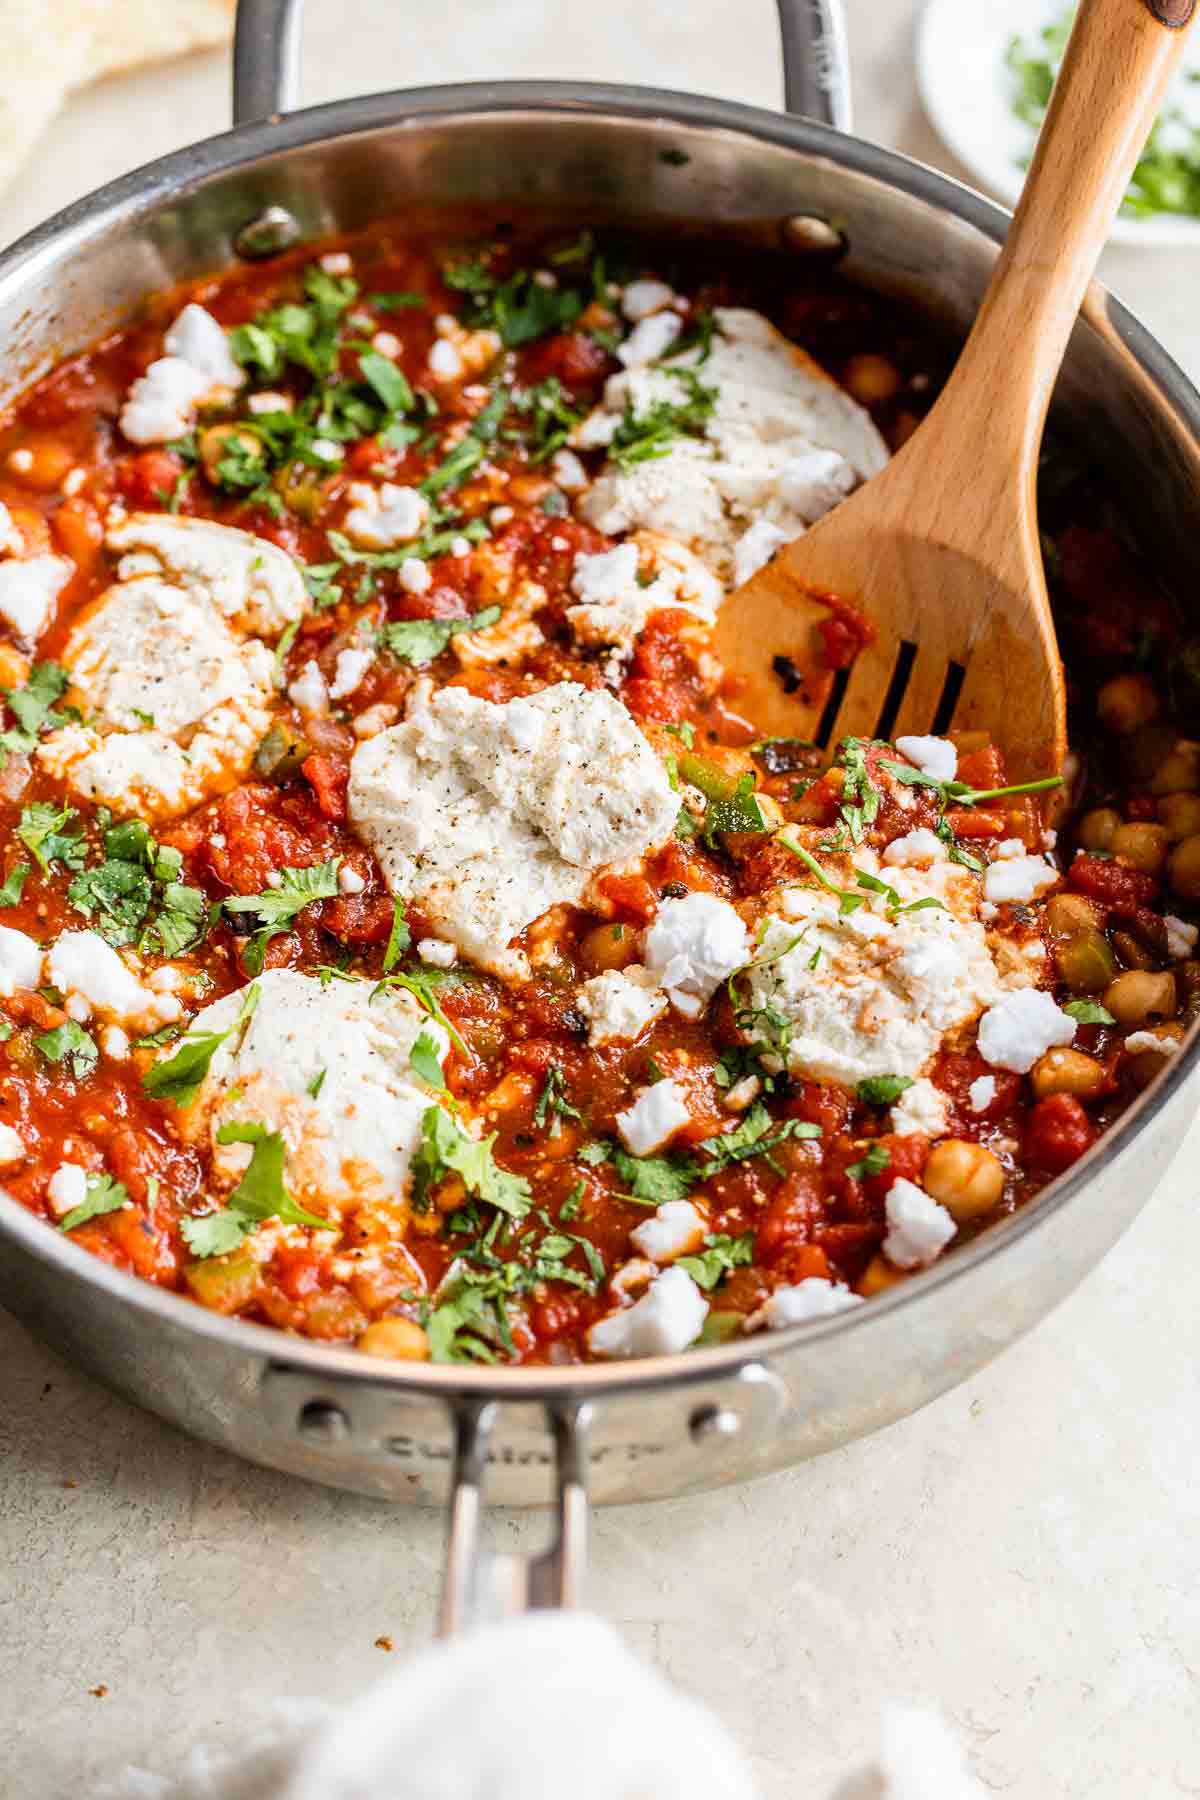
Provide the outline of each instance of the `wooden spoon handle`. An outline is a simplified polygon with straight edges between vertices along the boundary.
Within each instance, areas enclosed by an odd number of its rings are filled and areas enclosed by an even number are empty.
[[[971,334],[938,408],[947,427],[956,418],[973,437],[979,427],[972,400],[983,403],[992,431],[1020,448],[1019,461],[1029,468],[1035,461],[1052,388],[1086,288],[1184,47],[1196,0],[1082,0],[1020,201]]]

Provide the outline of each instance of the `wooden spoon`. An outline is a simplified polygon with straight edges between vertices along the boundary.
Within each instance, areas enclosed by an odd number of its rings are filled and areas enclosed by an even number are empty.
[[[1010,775],[1018,781],[1059,771],[1065,751],[1065,693],[1039,545],[1035,490],[1039,448],[1051,392],[1085,290],[1185,42],[1197,0],[1083,0],[1018,207],[969,338],[945,389],[925,420],[885,469],[733,593],[721,608],[715,647],[738,683],[736,706],[765,733],[825,739],[984,729],[1005,751]],[[833,594],[864,614],[878,635],[856,658],[841,696],[828,671],[811,678],[816,625],[830,614],[820,596]]]

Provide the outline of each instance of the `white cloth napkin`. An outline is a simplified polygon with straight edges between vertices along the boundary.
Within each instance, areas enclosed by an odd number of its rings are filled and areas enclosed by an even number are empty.
[[[423,1650],[344,1708],[285,1702],[276,1711],[276,1729],[232,1755],[197,1748],[174,1779],[131,1768],[95,1800],[565,1800],[744,1800],[762,1800],[745,1758],[714,1714],[668,1685],[656,1671],[633,1656],[610,1626],[588,1615],[542,1612],[482,1629]],[[879,1762],[828,1800],[983,1800],[957,1746],[935,1716],[907,1708],[892,1708],[886,1716]],[[795,1790],[798,1800],[814,1794],[806,1782]]]

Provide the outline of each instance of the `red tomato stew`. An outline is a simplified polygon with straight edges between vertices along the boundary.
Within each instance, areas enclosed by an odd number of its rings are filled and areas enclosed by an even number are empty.
[[[378,232],[366,241],[233,274],[153,303],[143,319],[41,379],[0,425],[0,827],[0,1169],[9,1194],[95,1256],[217,1311],[402,1359],[565,1362],[677,1351],[852,1308],[1014,1211],[1081,1155],[1177,1049],[1200,992],[1200,744],[1183,735],[1194,701],[1174,609],[1132,550],[1093,476],[1054,452],[1043,482],[1047,562],[1072,683],[1074,757],[1063,784],[1010,785],[999,752],[980,735],[814,745],[758,735],[709,643],[721,596],[880,467],[927,407],[946,370],[946,350],[884,300],[758,251],[735,258],[568,237],[447,244]],[[820,677],[851,662],[871,626],[834,604],[811,650]]]

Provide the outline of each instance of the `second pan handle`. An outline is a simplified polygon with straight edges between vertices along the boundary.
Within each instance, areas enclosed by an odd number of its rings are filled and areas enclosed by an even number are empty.
[[[787,111],[846,132],[851,126],[849,71],[842,0],[776,0],[780,22],[785,106]],[[299,33],[303,0],[238,0],[234,51],[233,120],[235,126],[261,121],[295,110],[299,91]]]

